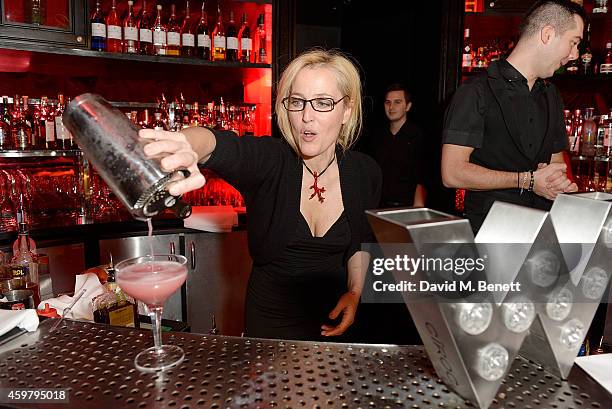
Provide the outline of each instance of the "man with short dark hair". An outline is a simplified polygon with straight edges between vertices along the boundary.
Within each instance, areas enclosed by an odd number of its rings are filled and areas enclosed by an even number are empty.
[[[417,206],[425,206],[426,191],[423,182],[423,132],[415,123],[408,118],[408,113],[412,107],[412,98],[408,89],[402,84],[391,84],[386,90],[384,105],[385,113],[389,123],[370,137],[369,144],[367,151],[380,165],[383,175],[383,183],[380,207]]]
[[[559,193],[577,190],[577,186],[568,179],[563,155],[567,145],[563,114],[563,103],[556,87],[543,79],[551,77],[559,67],[578,57],[578,45],[582,38],[585,14],[583,8],[568,0],[546,0],[537,2],[526,14],[518,43],[507,59],[491,63],[487,71],[460,86],[447,110],[444,128],[441,170],[444,186],[466,189],[465,210],[475,232],[479,229],[494,201],[498,200],[545,210],[549,210],[552,202]]]

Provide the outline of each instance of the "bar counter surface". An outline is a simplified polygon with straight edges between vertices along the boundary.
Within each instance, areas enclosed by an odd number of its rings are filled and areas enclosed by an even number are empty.
[[[164,342],[181,346],[187,355],[182,364],[167,372],[152,374],[141,373],[134,368],[133,360],[136,354],[152,344],[152,334],[148,331],[66,320],[53,334],[49,331],[56,319],[47,319],[41,323],[37,331],[20,335],[0,345],[0,387],[3,391],[22,388],[67,388],[69,395],[69,403],[15,403],[3,398],[0,407],[15,408],[167,408],[271,408],[420,408],[443,407],[456,408],[475,407],[451,391],[438,379],[422,346],[405,346],[350,344],[271,340],[179,333],[164,333]],[[594,408],[609,407],[610,395],[577,367],[573,368],[568,381],[562,381],[522,358],[517,358],[491,407]]]

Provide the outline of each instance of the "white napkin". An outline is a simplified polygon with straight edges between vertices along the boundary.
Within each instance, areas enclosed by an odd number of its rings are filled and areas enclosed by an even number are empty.
[[[587,356],[577,357],[575,363],[578,365],[594,379],[610,393],[612,393],[612,376],[610,373],[610,368],[612,368],[612,353],[600,354]]]
[[[192,206],[192,215],[184,220],[184,227],[211,232],[231,232],[233,226],[238,224],[238,215],[232,206]]]
[[[75,294],[77,294],[83,289],[87,290],[72,308],[71,312],[66,317],[78,320],[86,320],[93,321],[93,310],[92,299],[104,292],[104,288],[96,275],[92,273],[76,275],[75,286]],[[61,316],[64,309],[70,305],[74,297],[63,295],[62,296],[45,300],[40,303],[38,309],[44,309],[44,304],[48,303],[50,307],[57,309],[57,313]]]
[[[30,332],[37,329],[39,322],[38,316],[35,310],[31,309],[27,309],[23,310],[0,310],[0,336],[3,335],[16,327],[23,329]]]

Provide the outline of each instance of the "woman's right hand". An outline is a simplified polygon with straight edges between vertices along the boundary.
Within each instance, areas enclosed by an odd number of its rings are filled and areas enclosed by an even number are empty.
[[[181,179],[169,184],[167,191],[174,196],[179,196],[187,192],[201,188],[205,183],[205,179],[198,167],[199,156],[194,150],[184,134],[180,132],[171,132],[159,130],[143,129],[138,132],[140,137],[151,141],[144,148],[144,152],[147,156],[152,157],[162,155],[161,164],[162,170],[168,172],[185,169],[189,171],[190,175],[186,178]]]

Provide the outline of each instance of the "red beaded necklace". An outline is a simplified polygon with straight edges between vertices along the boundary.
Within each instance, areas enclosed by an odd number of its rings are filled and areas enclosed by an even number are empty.
[[[332,164],[336,157],[335,153],[331,160],[324,170],[319,173],[312,171],[306,164],[302,158],[302,162],[307,171],[314,177],[314,183],[308,188],[313,190],[313,192],[309,198],[309,200],[316,196],[317,196],[320,203],[323,203],[325,199],[322,194],[326,191],[325,187],[321,186],[320,188],[318,185],[318,178],[321,177]]]

